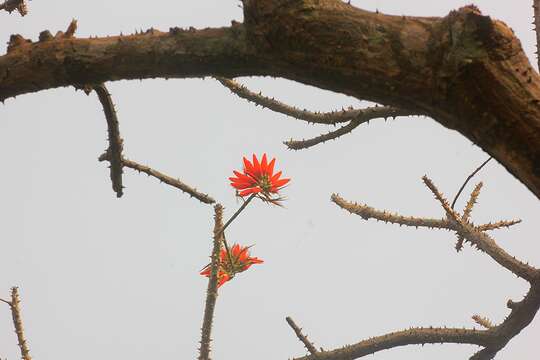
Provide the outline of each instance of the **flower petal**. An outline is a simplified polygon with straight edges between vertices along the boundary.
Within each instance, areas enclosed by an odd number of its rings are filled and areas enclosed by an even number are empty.
[[[255,178],[257,178],[258,179],[261,175],[262,174],[261,170],[261,166],[255,154],[253,154],[252,157],[254,172]]]
[[[290,181],[289,177],[284,179],[282,179],[272,182],[272,186],[277,188],[281,188],[282,187]]]
[[[250,161],[245,158],[247,157],[243,157],[244,169],[244,171],[245,173],[253,175],[254,174],[254,170],[253,166]]]
[[[258,187],[253,187],[240,192],[238,195],[243,197],[248,195],[261,192],[261,189]]]
[[[269,174],[267,172],[267,167],[268,165],[267,160],[267,156],[265,152],[262,157],[261,164],[261,175],[265,174]]]
[[[273,173],[275,162],[276,161],[274,157],[267,166],[266,173],[270,179],[273,175]]]

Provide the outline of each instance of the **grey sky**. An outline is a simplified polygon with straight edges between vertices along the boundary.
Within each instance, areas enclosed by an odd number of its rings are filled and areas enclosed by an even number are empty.
[[[429,119],[416,117],[391,121],[375,120],[336,141],[298,152],[288,152],[281,142],[286,139],[310,137],[327,131],[257,107],[237,98],[213,79],[122,81],[108,84],[118,110],[126,157],[180,178],[224,203],[228,218],[239,205],[227,180],[233,169],[240,169],[242,155],[265,152],[278,158],[277,167],[294,180],[284,192],[288,199],[284,210],[256,202],[228,229],[228,240],[253,245],[252,254],[266,260],[221,287],[216,313],[213,349],[214,359],[285,359],[306,353],[283,319],[290,314],[319,346],[330,349],[383,333],[413,326],[473,326],[471,315],[478,313],[499,322],[507,315],[506,300],[519,300],[527,292],[527,284],[468,246],[458,255],[454,250],[455,237],[448,232],[405,229],[351,216],[328,200],[334,191],[345,198],[409,215],[441,217],[444,213],[419,179],[427,173],[448,197],[454,194],[467,174],[488,156],[465,138]],[[106,147],[106,124],[96,96],[66,88],[22,96],[0,105],[0,162],[3,168],[0,191],[0,297],[8,298],[10,285],[20,285],[24,316],[31,352],[35,359],[186,359],[196,357],[207,281],[197,273],[207,263],[211,248],[212,208],[126,168],[124,198],[117,199],[111,189],[107,166],[96,159]],[[72,18],[79,19],[78,37],[111,35],[149,28],[224,26],[243,17],[237,1],[31,1],[28,17],[0,13],[0,33],[4,44],[13,32],[35,40],[41,30],[64,30]],[[511,229],[492,233],[509,253],[540,266],[540,248],[537,224],[540,202],[499,165],[492,161],[475,180],[486,183],[472,219],[477,222],[521,217],[525,222]],[[240,79],[251,88],[304,108],[322,111],[366,104],[353,99],[281,79]],[[532,59],[534,42],[531,1],[475,1],[482,11],[511,25]],[[351,1],[361,8],[395,14],[442,16],[470,0]],[[374,359],[466,359],[476,347],[452,345],[398,348],[375,355]],[[538,360],[539,318],[502,351],[497,359]],[[0,357],[14,359],[19,356],[8,307],[0,307]]]

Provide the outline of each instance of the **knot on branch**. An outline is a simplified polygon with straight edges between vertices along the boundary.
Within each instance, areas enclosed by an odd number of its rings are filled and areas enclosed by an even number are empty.
[[[22,47],[28,46],[32,43],[30,39],[25,39],[22,35],[18,34],[14,34],[12,35],[11,35],[9,40],[7,49],[7,53],[10,53]]]

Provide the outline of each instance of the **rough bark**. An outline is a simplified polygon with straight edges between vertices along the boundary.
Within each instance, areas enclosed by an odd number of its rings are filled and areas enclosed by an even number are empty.
[[[244,23],[225,28],[196,30],[173,29],[165,33],[152,30],[136,35],[86,39],[39,36],[43,40],[34,43],[12,35],[8,53],[0,58],[0,101],[21,94],[57,87],[135,78],[176,77],[267,75],[282,77],[356,97],[427,114],[448,128],[457,130],[495,158],[540,198],[540,77],[532,68],[513,32],[503,23],[482,15],[477,8],[470,6],[452,12],[444,18],[426,18],[384,15],[361,10],[339,0],[244,0]]]

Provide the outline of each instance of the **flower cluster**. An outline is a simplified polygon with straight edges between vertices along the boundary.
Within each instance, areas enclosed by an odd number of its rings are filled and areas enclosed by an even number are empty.
[[[219,259],[218,278],[218,287],[230,280],[238,273],[245,271],[254,264],[260,264],[264,261],[256,257],[251,257],[249,253],[249,247],[236,244],[230,249],[230,257],[225,248],[221,250]],[[211,271],[211,264],[209,264],[199,273],[204,276],[210,277]]]
[[[291,180],[288,178],[280,179],[282,170],[274,174],[275,157],[269,163],[264,153],[260,162],[254,153],[251,162],[244,157],[243,160],[244,167],[243,172],[233,171],[235,177],[230,177],[231,185],[238,191],[238,195],[242,197],[256,193],[258,197],[265,201],[276,203],[281,198],[272,198],[272,194],[276,194]]]

